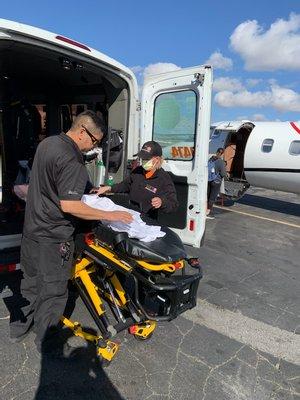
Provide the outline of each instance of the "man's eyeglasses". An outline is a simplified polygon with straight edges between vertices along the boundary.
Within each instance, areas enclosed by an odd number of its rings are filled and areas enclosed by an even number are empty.
[[[96,146],[99,142],[99,141],[87,128],[83,125],[81,125],[84,129],[88,135],[91,139],[93,145]]]

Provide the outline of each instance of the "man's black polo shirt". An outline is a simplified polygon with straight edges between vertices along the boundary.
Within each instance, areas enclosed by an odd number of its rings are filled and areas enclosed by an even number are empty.
[[[36,152],[31,173],[25,214],[24,235],[34,240],[43,241],[61,242],[71,240],[75,229],[76,218],[62,212],[60,205],[60,200],[80,200],[84,192],[88,179],[88,174],[85,167],[82,154],[75,142],[65,134],[61,134],[56,136],[52,136],[45,139],[40,143]]]

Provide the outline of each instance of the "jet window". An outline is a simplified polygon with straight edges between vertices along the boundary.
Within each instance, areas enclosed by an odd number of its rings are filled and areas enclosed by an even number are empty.
[[[274,142],[274,140],[272,139],[265,139],[262,144],[261,151],[262,149],[262,152],[266,153],[270,153],[272,149]]]
[[[153,140],[159,142],[163,150],[163,156],[165,159],[178,160],[192,160],[194,156],[194,148],[196,132],[197,100],[197,96],[195,92],[191,90],[170,92],[157,96],[154,106],[153,131]]]
[[[291,143],[289,149],[289,154],[294,155],[300,155],[300,141],[294,141],[292,142]]]

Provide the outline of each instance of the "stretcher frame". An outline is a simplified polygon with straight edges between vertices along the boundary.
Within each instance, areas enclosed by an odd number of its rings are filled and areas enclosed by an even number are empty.
[[[119,254],[108,245],[98,240],[92,233],[85,235],[79,235],[76,242],[79,253],[74,264],[71,279],[78,291],[80,296],[93,319],[99,332],[97,334],[93,334],[83,329],[81,324],[63,316],[61,320],[66,327],[72,330],[73,334],[95,344],[98,357],[106,363],[110,362],[116,354],[119,348],[119,342],[112,340],[118,333],[126,329],[137,339],[146,340],[150,338],[156,328],[158,321],[165,321],[176,318],[178,310],[174,311],[174,315],[150,315],[141,303],[139,296],[140,284],[147,285],[153,290],[163,293],[167,291],[177,291],[177,285],[168,281],[167,277],[172,275],[175,271],[181,271],[186,285],[193,284],[193,296],[194,298],[198,287],[198,283],[202,276],[201,268],[195,275],[185,277],[184,269],[186,261],[182,260],[171,263],[154,264],[139,260],[135,260],[124,254]],[[133,299],[128,295],[119,278],[120,274],[125,277],[130,275],[134,281],[134,294]],[[167,281],[159,284],[151,282],[151,274],[161,275]],[[108,305],[116,320],[114,326],[108,317],[107,310]],[[187,304],[184,310],[193,307],[197,303],[193,302]]]

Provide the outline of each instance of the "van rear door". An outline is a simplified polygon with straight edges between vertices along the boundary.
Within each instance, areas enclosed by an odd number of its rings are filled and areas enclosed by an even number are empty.
[[[143,89],[142,98],[141,144],[152,139],[161,144],[165,161],[163,168],[170,173],[174,181],[180,206],[177,213],[170,214],[160,214],[158,223],[166,225],[175,230],[185,244],[199,247],[205,230],[205,222],[207,183],[207,165],[211,110],[212,74],[211,66],[198,66],[157,75],[153,75],[146,78]]]

